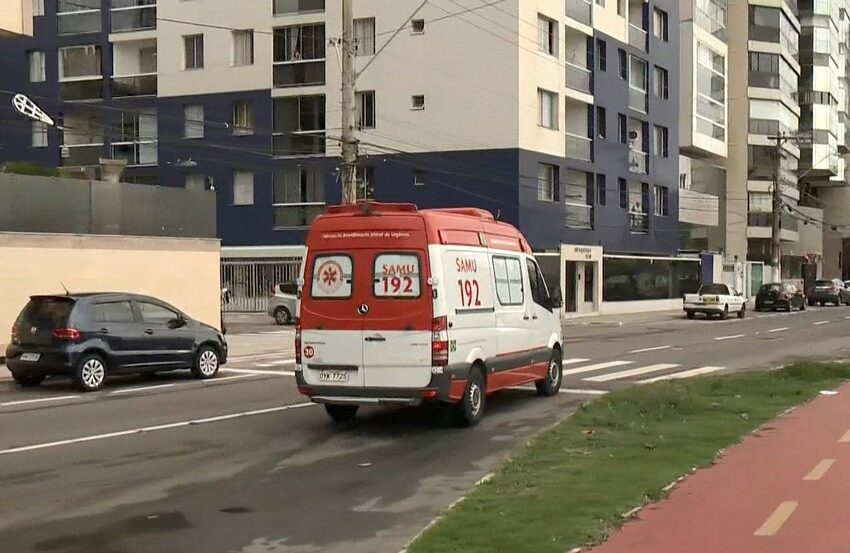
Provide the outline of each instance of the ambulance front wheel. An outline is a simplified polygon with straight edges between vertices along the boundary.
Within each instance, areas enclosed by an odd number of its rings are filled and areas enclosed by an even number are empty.
[[[459,426],[466,427],[473,426],[478,423],[483,414],[486,398],[486,384],[482,367],[475,365],[470,371],[463,397],[454,407],[456,421]]]
[[[343,423],[351,421],[355,416],[360,406],[353,405],[325,404],[325,408],[327,413],[335,423]]]
[[[558,394],[562,381],[562,355],[560,349],[556,348],[552,351],[550,359],[548,363],[546,377],[535,382],[538,394],[545,396],[553,396]]]

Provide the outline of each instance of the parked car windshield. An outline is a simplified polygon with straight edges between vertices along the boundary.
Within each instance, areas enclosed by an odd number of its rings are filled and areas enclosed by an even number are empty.
[[[780,284],[764,284],[766,285],[762,285],[759,291],[761,292],[782,291],[784,287]]]
[[[831,280],[818,280],[815,282],[816,286],[832,286],[835,282]]]
[[[56,328],[61,328],[66,326],[71,311],[74,303],[70,298],[37,298],[29,302],[19,317],[18,322],[21,325],[27,327],[34,326]]]
[[[729,293],[727,286],[723,284],[708,284],[700,286],[699,294],[711,294],[724,295]]]

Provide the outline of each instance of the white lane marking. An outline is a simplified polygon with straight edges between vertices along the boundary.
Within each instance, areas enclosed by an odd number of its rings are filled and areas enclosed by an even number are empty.
[[[21,405],[37,403],[75,399],[82,396],[76,395],[69,395],[67,396],[62,396],[43,398],[27,400],[23,400],[8,402],[0,403],[0,407],[14,406]]]
[[[658,346],[639,349],[633,350],[628,353],[632,354],[648,352],[661,350],[668,349],[672,347],[671,345],[664,345],[662,346]]]
[[[109,395],[126,394],[136,392],[145,391],[162,388],[167,388],[175,386],[175,384],[172,383],[168,384],[164,384],[156,385],[141,387],[137,387],[122,389],[110,392],[108,392]]]
[[[264,370],[246,369],[226,368],[222,368],[221,371],[225,371],[237,373],[242,373],[248,375],[263,375],[286,376],[294,376],[294,371],[286,371]]]
[[[620,366],[633,364],[633,361],[612,361],[608,362],[605,362],[572,369],[563,370],[563,375],[567,376],[570,375],[579,374],[609,368]]]
[[[647,366],[608,374],[585,378],[582,380],[593,382],[607,382],[607,381],[633,377],[653,372],[675,368],[681,366],[678,364],[656,364]]]
[[[266,368],[276,366],[286,365],[290,365],[295,363],[295,358],[291,359],[287,359],[273,362],[261,363],[257,363],[256,366]]]
[[[714,338],[715,341],[720,341],[734,339],[735,339],[747,336],[744,334],[736,334],[738,335],[733,335],[717,337]]]
[[[830,321],[817,321],[819,322],[814,322],[813,325],[822,325],[829,324]]]
[[[779,327],[781,328],[777,328],[769,330],[768,332],[771,333],[786,331],[789,329],[786,327]]]
[[[202,384],[207,384],[238,379],[248,378],[254,376],[253,374],[239,374],[239,375],[224,377],[217,377],[219,378],[201,380]]]
[[[571,359],[565,359],[562,361],[562,365],[575,364],[584,362],[588,361],[588,359],[578,358],[573,358]]]
[[[683,379],[715,372],[720,371],[725,369],[725,367],[711,366],[706,366],[690,370],[652,378],[639,381],[639,384],[647,384],[664,380]]]
[[[568,388],[564,388],[559,390],[560,393],[582,394],[591,395],[604,395],[610,392],[605,390],[585,389]]]
[[[151,432],[216,422],[266,414],[312,406],[317,404],[310,402],[297,404],[289,404],[268,408],[234,413],[200,419],[188,420],[153,426],[141,427],[102,434],[86,436],[76,438],[16,447],[0,450],[0,455],[4,455],[57,447],[72,444],[89,442],[141,433]]]
[[[850,316],[845,316],[844,319],[846,320],[850,320]],[[1,365],[0,368],[2,368]]]

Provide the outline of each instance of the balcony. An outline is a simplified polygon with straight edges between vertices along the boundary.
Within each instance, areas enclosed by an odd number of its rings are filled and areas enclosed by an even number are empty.
[[[748,227],[772,227],[773,217],[773,212],[748,212]],[[782,213],[780,220],[780,226],[782,230],[786,230],[794,232],[798,231],[799,220],[795,217],[787,213]]]
[[[579,160],[590,161],[592,160],[592,141],[590,138],[584,137],[570,133],[566,133],[565,139],[566,147],[566,157]]]
[[[317,12],[323,12],[325,9],[325,0],[274,0],[273,5],[273,11],[274,15],[287,15]]]
[[[571,89],[590,94],[592,93],[592,73],[588,68],[567,62],[565,67],[566,77],[566,86]]]
[[[628,104],[629,108],[633,109],[642,113],[647,113],[647,105],[648,97],[646,91],[634,87],[629,85]]]
[[[103,155],[103,143],[99,144],[86,144],[74,145],[66,144],[62,146],[62,159],[61,163],[63,167],[68,167],[91,166],[98,165]]]
[[[303,131],[284,134],[275,134],[273,137],[273,156],[298,156],[324,154],[326,150],[324,131]]]
[[[584,0],[566,0],[566,15],[580,23],[590,26],[592,25],[592,2]]]
[[[589,230],[593,228],[593,206],[574,203],[566,203],[565,224],[566,228],[579,229],[587,229]]]
[[[316,61],[310,60],[306,61],[275,63],[273,67],[273,83],[275,87],[313,86],[325,84],[325,60]]]
[[[128,167],[137,166],[156,165],[158,158],[156,141],[147,141],[143,142],[113,142],[112,147],[112,155],[113,159],[121,159],[125,160]]]
[[[644,234],[648,233],[649,227],[649,218],[647,213],[631,211],[633,212],[629,212],[629,227],[631,233]]]
[[[132,31],[139,30],[155,29],[157,25],[157,11],[156,0],[112,0],[111,19],[111,28],[112,32]]]
[[[103,97],[103,79],[99,77],[92,79],[86,79],[63,81],[59,83],[60,100],[66,101],[101,100]]]
[[[113,77],[111,83],[111,93],[113,98],[153,95],[157,95],[157,75],[155,73],[142,75]]]
[[[639,151],[641,150],[630,149],[629,154],[629,168],[630,172],[642,174],[648,174],[648,156],[647,152]]]
[[[647,43],[647,31],[631,23],[629,25],[629,44],[633,47],[637,48],[645,52],[648,50]]]
[[[315,203],[292,204],[274,204],[274,224],[275,228],[281,228],[304,227],[308,226],[320,215],[325,211],[326,205],[324,202],[313,202]]]

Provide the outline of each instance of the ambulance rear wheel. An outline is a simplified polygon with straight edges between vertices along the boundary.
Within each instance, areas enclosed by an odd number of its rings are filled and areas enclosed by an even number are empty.
[[[360,406],[353,405],[325,404],[325,409],[327,413],[335,423],[344,423],[353,420]]]
[[[455,420],[458,425],[464,427],[470,427],[476,425],[480,420],[483,414],[486,398],[486,385],[481,367],[476,365],[471,369],[462,399],[454,407]]]
[[[561,386],[562,378],[562,356],[559,349],[554,349],[552,353],[548,364],[546,377],[535,382],[536,388],[539,395],[546,396],[552,396],[557,395]]]

